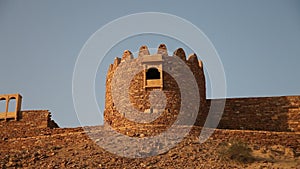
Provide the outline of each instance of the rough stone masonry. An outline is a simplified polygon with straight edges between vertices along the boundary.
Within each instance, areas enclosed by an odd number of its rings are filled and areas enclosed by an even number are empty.
[[[168,53],[166,45],[162,44],[158,48],[157,53],[150,55],[147,46],[141,46],[137,57],[135,58],[129,50],[124,51],[122,58],[115,58],[114,63],[109,66],[106,79],[106,87],[105,108],[104,115],[105,123],[109,123],[113,128],[126,128],[130,129],[130,125],[140,129],[142,133],[147,134],[151,133],[155,134],[158,131],[157,127],[166,129],[173,124],[177,117],[181,106],[181,99],[180,90],[176,81],[171,75],[164,71],[164,67],[169,64],[171,59],[177,56],[188,66],[193,74],[198,86],[198,91],[190,91],[192,96],[194,92],[198,92],[200,96],[199,103],[199,109],[195,124],[190,124],[180,123],[183,125],[192,125],[203,126],[209,110],[212,99],[206,99],[206,85],[202,61],[197,58],[196,54],[192,54],[187,58],[183,48],[176,49],[171,57]],[[281,96],[279,97],[243,98],[238,98],[226,99],[225,109],[220,122],[218,128],[229,129],[259,130],[272,131],[291,131],[300,132],[300,96]],[[126,113],[131,110],[131,106],[146,117],[148,113],[162,112],[156,119],[148,123],[138,122],[126,118]],[[166,105],[163,110],[151,108],[151,92],[158,90],[165,93]],[[112,94],[114,90],[118,90],[118,85],[122,85],[129,82],[130,81],[128,95],[117,95],[113,98]],[[173,64],[171,68],[180,71],[181,65]],[[121,106],[123,110],[129,111],[120,113],[116,105]],[[123,67],[120,72],[117,70],[121,63]],[[131,72],[138,72],[131,78]],[[113,83],[116,83],[115,88],[111,88]],[[160,102],[156,102],[159,108]],[[189,105],[192,109],[194,105]],[[185,115],[189,117],[190,113]]]

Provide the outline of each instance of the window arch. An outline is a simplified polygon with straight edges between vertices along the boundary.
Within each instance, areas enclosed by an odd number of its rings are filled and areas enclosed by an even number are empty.
[[[153,68],[149,68],[146,73],[146,80],[153,79],[160,79],[160,73],[158,69],[156,68],[155,68],[151,67]]]
[[[8,106],[8,112],[15,112],[16,111],[16,107],[17,103],[16,102],[16,98],[15,97],[11,97],[10,99],[9,97]]]
[[[6,112],[6,99],[4,98],[0,98],[0,114],[2,112]]]

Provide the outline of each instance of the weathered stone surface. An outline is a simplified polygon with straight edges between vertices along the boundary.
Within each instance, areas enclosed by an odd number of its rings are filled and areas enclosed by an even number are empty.
[[[179,48],[174,51],[173,56],[176,56],[180,58],[184,61],[186,61],[186,55],[183,49],[181,48]]]
[[[199,65],[197,56],[194,52],[193,54],[190,54],[188,58],[188,62],[192,64],[198,64]]]
[[[277,131],[287,131],[300,132],[300,96],[281,96],[279,97],[264,97],[242,98],[230,98],[226,99],[225,109],[220,122],[218,128],[229,129],[239,129],[254,130]],[[207,115],[207,110],[206,110],[201,116],[199,124],[203,125]],[[207,101],[207,109],[208,109],[210,105],[211,100],[209,98]]]
[[[133,55],[132,55],[131,51],[127,50],[126,49],[123,53],[121,60],[122,61],[129,59],[133,59]]]
[[[144,45],[140,47],[138,57],[141,57],[146,55],[150,55],[150,53],[147,46]]]
[[[165,44],[160,44],[157,51],[157,54],[160,54],[164,56],[168,56],[168,53],[167,48]]]
[[[114,60],[113,67],[115,68],[120,64],[121,60],[120,58],[116,57]]]

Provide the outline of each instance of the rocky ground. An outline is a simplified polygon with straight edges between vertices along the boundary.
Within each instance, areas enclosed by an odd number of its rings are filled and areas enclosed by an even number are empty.
[[[115,155],[105,150],[98,145],[99,140],[92,140],[82,128],[77,128],[63,129],[59,128],[55,129],[41,129],[21,137],[8,136],[4,137],[0,140],[0,168],[300,168],[300,133],[285,133],[245,131],[216,130],[213,136],[204,143],[200,144],[198,139],[200,128],[195,127],[192,131],[189,136],[168,151],[155,156],[144,158],[128,158]],[[231,144],[234,144],[234,140],[241,142],[251,149],[251,157],[242,157],[245,158],[237,162],[234,156],[225,156],[222,152],[226,151]],[[107,136],[107,132],[100,127],[96,127],[88,131],[96,133],[98,137]],[[116,145],[114,140],[111,140],[116,149],[121,149]],[[283,141],[269,141],[277,138]],[[145,149],[148,145],[144,145],[141,149]],[[157,146],[168,146],[163,144]],[[175,130],[173,134],[178,134]],[[137,137],[146,137],[142,135]]]

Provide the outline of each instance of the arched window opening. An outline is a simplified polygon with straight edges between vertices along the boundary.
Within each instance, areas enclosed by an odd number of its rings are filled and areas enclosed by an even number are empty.
[[[15,112],[16,110],[16,98],[10,98],[8,106],[8,112]]]
[[[3,112],[7,111],[6,110],[6,100],[4,98],[0,98],[0,113]]]
[[[146,80],[156,79],[160,79],[160,73],[158,69],[156,68],[149,68],[146,73]]]
[[[163,60],[162,55],[158,54],[154,54],[156,55],[149,55],[143,56],[142,65],[143,63],[144,69],[144,89],[151,88],[163,88],[163,74],[162,69],[163,71],[163,66],[162,64]]]

